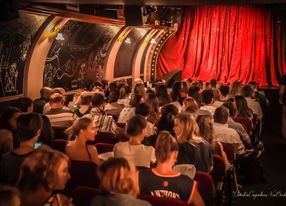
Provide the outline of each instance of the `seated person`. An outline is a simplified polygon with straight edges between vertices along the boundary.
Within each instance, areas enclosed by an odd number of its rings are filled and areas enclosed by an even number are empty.
[[[5,185],[0,185],[0,206],[20,206],[21,204],[20,192],[19,192],[17,188],[11,186]]]
[[[214,106],[216,107],[223,106],[221,105],[229,99],[229,90],[230,90],[228,85],[221,85],[219,88],[219,99],[214,102]]]
[[[60,190],[64,190],[66,182],[70,179],[70,175],[68,169],[70,163],[68,157],[64,154],[55,150],[50,149],[48,146],[43,146],[38,149],[22,163],[20,174],[18,181],[17,186],[21,193],[21,198],[22,205],[31,205],[35,206],[52,205],[72,205],[71,200],[68,200],[64,195],[54,192]]]
[[[89,92],[82,92],[80,96],[77,100],[76,104],[73,109],[73,110],[77,118],[79,118],[87,114],[89,114],[92,108],[92,94]]]
[[[18,117],[21,113],[21,112],[18,108],[12,107],[8,107],[7,109],[3,110],[0,116],[0,159],[3,154],[4,154],[11,151],[19,146],[19,140],[16,134],[16,122]]]
[[[138,105],[135,110],[135,114],[138,115],[142,115],[147,120],[147,118],[150,112],[150,106],[145,103],[142,103]],[[154,124],[150,123],[152,122],[147,121],[146,129],[147,130],[146,137],[148,137],[154,135],[155,133],[156,128],[155,128]]]
[[[93,145],[89,145],[88,146],[87,141],[92,141],[95,139],[96,131],[95,124],[92,120],[92,119],[86,117],[82,117],[82,118],[77,119],[72,126],[67,130],[72,132],[74,137],[76,139],[72,141],[68,141],[68,144],[66,145],[65,152],[70,159],[73,160],[91,161],[97,163],[95,164],[99,165],[100,161],[98,157],[97,148]]]
[[[138,115],[134,115],[131,119],[128,120],[126,128],[126,135],[130,137],[130,141],[128,142],[120,142],[114,145],[114,157],[123,157],[125,158],[131,162],[136,166],[145,167],[150,167],[151,162],[155,162],[156,161],[155,156],[155,151],[153,147],[151,146],[146,146],[141,143],[144,139],[146,135],[146,119],[142,116]]]
[[[92,104],[93,108],[91,110],[90,114],[85,115],[84,117],[86,117],[90,118],[94,121],[96,130],[98,132],[106,132],[116,134],[117,130],[117,125],[115,121],[112,116],[108,115],[104,112],[105,104],[104,95],[101,93],[94,93],[92,97]]]
[[[90,205],[93,206],[127,206],[125,205],[134,206],[152,206],[147,202],[142,200],[136,199],[138,192],[138,185],[136,173],[136,168],[125,159],[123,158],[111,158],[106,161],[100,165],[99,170],[99,176],[101,180],[100,186],[100,190],[102,194],[95,197],[92,201]]]
[[[176,198],[181,199],[189,204],[202,206],[204,203],[196,187],[197,183],[193,180],[187,176],[184,175],[172,169],[177,159],[179,149],[178,144],[176,140],[170,133],[166,131],[162,131],[159,135],[156,143],[155,152],[157,161],[157,165],[155,168],[151,169],[140,170],[139,175],[139,182],[140,194],[146,194],[159,197],[170,198]]]
[[[200,110],[204,110],[208,111],[213,115],[216,108],[213,103],[214,103],[214,95],[213,90],[209,89],[210,90],[204,90],[202,93],[203,102],[203,106],[200,107]]]
[[[201,171],[209,173],[212,169],[212,153],[210,144],[205,140],[199,136],[199,129],[197,124],[190,114],[184,113],[186,114],[179,114],[175,117],[174,124],[174,131],[177,139],[179,143],[179,150],[178,159],[176,164],[192,164],[196,166],[197,171]]]
[[[40,98],[34,100],[33,105],[34,112],[36,112],[42,114],[43,114],[43,109],[45,104],[49,102],[49,99],[52,93],[52,89],[48,87],[43,87],[42,89],[41,87],[40,94]]]
[[[23,161],[32,154],[34,150],[34,146],[38,139],[41,133],[41,129],[42,127],[43,121],[41,117],[38,113],[27,113],[19,116],[17,120],[17,130],[16,130],[19,135],[20,141],[20,146],[16,149],[10,152],[3,155],[2,159],[0,163],[0,182],[6,183],[11,185],[15,185],[19,175],[20,166]]]
[[[51,95],[50,100],[50,105],[51,109],[45,113],[44,113],[49,119],[52,127],[70,127],[73,121],[73,115],[74,115],[72,111],[64,109],[64,98],[61,94],[57,93],[55,93]]]

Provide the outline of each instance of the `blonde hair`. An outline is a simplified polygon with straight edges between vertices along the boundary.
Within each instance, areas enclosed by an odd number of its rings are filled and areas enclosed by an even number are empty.
[[[43,187],[48,191],[53,191],[57,181],[57,171],[60,164],[60,160],[66,160],[70,164],[68,156],[61,152],[54,150],[44,144],[43,146],[33,152],[30,156],[25,159],[21,166],[19,178],[17,183],[18,187],[21,191],[30,192],[36,192],[39,188]]]
[[[196,101],[193,97],[188,97],[184,99],[183,102],[185,112],[187,111],[193,113],[198,111],[199,109],[198,105]]]
[[[177,139],[181,142],[186,142],[184,141],[190,142],[194,141],[195,143],[197,140],[199,140],[194,138],[195,135],[199,135],[199,129],[197,124],[193,117],[192,118],[191,114],[185,113],[180,113],[175,117],[175,121],[177,120],[181,129],[181,130],[180,134],[177,135]]]
[[[166,131],[161,131],[159,134],[156,142],[155,151],[156,160],[161,163],[164,162],[170,158],[170,156],[171,152],[179,150],[177,141],[176,140],[171,134],[170,132]]]
[[[76,119],[72,125],[72,126],[65,130],[67,131],[64,131],[68,134],[69,134],[70,137],[74,137],[79,135],[81,129],[85,130],[93,120],[90,118],[86,117],[82,117],[77,119]]]
[[[115,193],[120,194],[120,193],[134,195],[132,196],[137,196],[139,191],[138,192],[138,187],[137,183],[134,178],[132,178],[133,173],[137,172],[135,166],[123,158],[111,158],[106,161],[100,165],[98,172],[98,174],[101,180],[100,188],[102,193],[110,195]]]

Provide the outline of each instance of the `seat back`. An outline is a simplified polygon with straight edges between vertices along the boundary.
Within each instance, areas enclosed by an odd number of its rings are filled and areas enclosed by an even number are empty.
[[[91,187],[81,186],[77,187],[76,187],[73,193],[73,200],[76,206],[80,206],[85,205],[87,206],[90,205],[91,202],[93,197],[100,194],[100,193],[99,189]]]
[[[167,198],[158,197],[149,195],[139,195],[138,198],[144,200],[148,201],[152,206],[187,206],[188,204],[182,200],[181,199]]]
[[[67,142],[67,140],[61,139],[56,139],[51,142],[51,146],[52,148],[61,152],[65,153],[65,149]]]
[[[218,182],[223,182],[223,180],[226,174],[226,166],[224,161],[222,157],[218,155],[213,155],[213,171],[212,169],[211,175],[215,185],[217,185]]]
[[[215,189],[214,184],[212,178],[208,173],[204,172],[197,172],[195,178],[194,178],[198,183],[198,191],[200,194],[206,205],[213,205],[215,201]]]
[[[240,117],[236,117],[234,120],[234,121],[239,123],[243,126],[246,131],[250,136],[252,135],[253,125],[251,120],[247,118]]]
[[[99,154],[107,152],[112,152],[114,147],[114,144],[102,143],[96,143],[95,145],[97,149],[98,153]]]
[[[236,150],[234,146],[235,145],[233,145],[229,143],[225,143],[221,142],[221,143],[223,146],[224,151],[226,154],[229,161],[232,162],[236,159]]]
[[[67,128],[68,127],[52,127],[54,132],[54,135],[55,139],[63,139],[67,140],[68,138],[68,134],[66,133],[65,132]]]
[[[70,171],[71,179],[68,181],[67,186],[70,190],[73,190],[75,187],[80,186],[99,187],[100,181],[98,176],[97,175],[97,165],[94,163],[89,161],[85,161],[71,160]]]
[[[99,143],[105,143],[114,144],[118,142],[118,140],[115,135],[115,134],[107,132],[98,132],[95,137],[94,144]]]

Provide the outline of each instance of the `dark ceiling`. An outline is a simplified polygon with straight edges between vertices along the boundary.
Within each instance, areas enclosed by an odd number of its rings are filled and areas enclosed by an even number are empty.
[[[39,3],[50,3],[71,4],[86,4],[107,5],[127,5],[125,4],[132,5],[148,5],[181,6],[195,5],[202,4],[279,4],[286,3],[286,0],[17,0],[20,1]]]

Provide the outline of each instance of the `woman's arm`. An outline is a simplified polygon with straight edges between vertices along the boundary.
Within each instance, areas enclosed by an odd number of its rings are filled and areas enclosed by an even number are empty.
[[[188,201],[188,205],[189,204],[196,206],[205,206],[205,204],[197,189],[195,188],[193,193],[191,195]]]
[[[99,159],[97,149],[94,145],[88,145],[87,147],[91,157],[91,161],[97,164],[98,166],[101,162],[102,164],[102,160]]]

